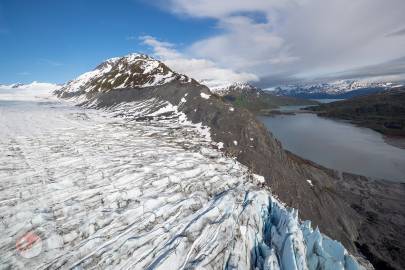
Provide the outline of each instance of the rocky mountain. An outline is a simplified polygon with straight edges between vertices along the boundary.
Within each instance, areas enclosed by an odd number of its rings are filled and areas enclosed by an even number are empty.
[[[246,82],[237,82],[229,84],[228,84],[221,86],[215,87],[210,89],[212,92],[221,96],[224,96],[228,94],[238,93],[241,94],[245,92],[257,93],[260,92],[260,89],[255,87],[250,84]]]
[[[299,84],[274,87],[272,90],[275,95],[296,97],[310,99],[344,99],[352,97],[381,92],[385,90],[402,86],[399,84],[388,82],[373,82],[353,80],[341,80],[337,81],[309,84]]]
[[[59,97],[76,100],[85,107],[109,110],[116,108],[123,108],[119,115],[124,115],[133,121],[149,121],[160,118],[167,119],[174,118],[174,112],[181,114],[180,119],[184,119],[202,127],[206,127],[213,145],[246,166],[252,172],[264,177],[263,185],[271,189],[272,193],[289,206],[298,209],[300,219],[311,220],[314,226],[318,226],[323,233],[342,242],[347,249],[360,258],[365,257],[378,269],[402,269],[405,265],[405,259],[399,255],[405,251],[405,237],[402,232],[405,224],[405,185],[376,180],[370,180],[365,177],[346,173],[339,173],[298,157],[284,150],[281,145],[256,118],[252,112],[226,101],[220,96],[211,92],[208,88],[185,76],[176,73],[162,63],[144,55],[130,55],[125,57],[111,59],[100,65],[95,70],[85,74],[67,84],[55,92]],[[322,258],[312,258],[311,264],[314,268],[321,267],[326,257]],[[314,246],[307,246],[307,250],[313,251]]]
[[[315,105],[318,103],[316,101],[284,96],[278,96],[267,91],[264,91],[247,83],[235,83],[225,87],[212,89],[210,90],[222,97],[223,100],[232,104],[237,107],[242,107],[247,109],[257,114],[267,114],[271,111],[281,106],[300,105]]]
[[[146,55],[138,54],[131,54],[124,57],[111,58],[102,63],[93,70],[82,75],[64,85],[60,92],[64,97],[68,95],[75,96],[86,95],[87,98],[96,93],[105,92],[116,89],[131,88],[143,88],[163,85],[175,81],[181,83],[197,83],[192,79],[186,76],[178,74],[174,72],[168,67],[162,63]]]
[[[346,100],[324,104],[319,106],[309,107],[308,109],[317,112],[317,114],[322,116],[349,120],[355,124],[371,128],[384,134],[398,136],[405,136],[405,88],[397,88],[392,90],[388,90],[383,92],[357,97]]]

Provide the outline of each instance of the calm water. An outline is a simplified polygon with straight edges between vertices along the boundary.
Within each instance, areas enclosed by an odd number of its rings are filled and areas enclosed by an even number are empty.
[[[312,99],[321,103],[330,103],[332,102],[344,100],[345,99]]]
[[[272,117],[260,117],[261,120],[267,127],[282,143],[284,148],[302,157],[313,161],[324,166],[338,170],[350,172],[376,178],[380,178],[394,181],[405,182],[405,150],[390,145],[385,142],[381,134],[369,129],[357,127],[349,123],[322,118],[314,114],[306,113],[301,113],[294,115],[279,115]],[[296,110],[297,106],[292,106],[291,110]],[[289,108],[281,108],[284,110],[289,110]]]

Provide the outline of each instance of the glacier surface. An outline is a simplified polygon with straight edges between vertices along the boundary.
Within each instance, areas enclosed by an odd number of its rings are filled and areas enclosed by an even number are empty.
[[[310,222],[300,222],[297,211],[286,207],[273,196],[269,190],[261,187],[262,177],[252,174],[246,167],[219,151],[211,140],[207,128],[191,123],[170,104],[155,100],[123,104],[105,111],[81,108],[41,95],[12,101],[9,90],[5,101],[0,90],[0,229],[0,269],[261,269],[363,269],[356,259],[348,253],[341,244],[321,234],[318,229],[312,229]],[[34,243],[21,249],[20,242],[28,234]],[[151,111],[150,107],[161,108]],[[140,121],[146,115],[148,120]]]

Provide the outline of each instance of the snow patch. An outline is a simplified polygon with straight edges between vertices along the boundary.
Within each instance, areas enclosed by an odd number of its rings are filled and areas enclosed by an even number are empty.
[[[256,181],[261,184],[265,183],[265,178],[262,176],[255,174],[253,174],[253,176],[255,180]]]
[[[200,92],[200,96],[205,99],[209,99],[210,97],[210,95],[209,94],[201,93]]]
[[[219,149],[223,149],[224,147],[224,143],[222,142],[218,142],[217,145],[218,150]]]

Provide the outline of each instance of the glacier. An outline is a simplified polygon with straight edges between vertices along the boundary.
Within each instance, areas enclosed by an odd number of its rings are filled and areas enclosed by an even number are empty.
[[[209,136],[209,129],[190,122],[169,103],[153,99],[141,102],[125,103],[105,110],[77,107],[68,102],[58,100],[50,95],[26,95],[25,99],[12,99],[13,91],[0,91],[0,258],[0,269],[365,269],[340,243],[325,236],[308,221],[300,221],[296,210],[287,207],[262,185],[263,179],[232,158],[223,154]],[[38,236],[36,253],[30,256],[19,248],[19,240],[27,234]]]

